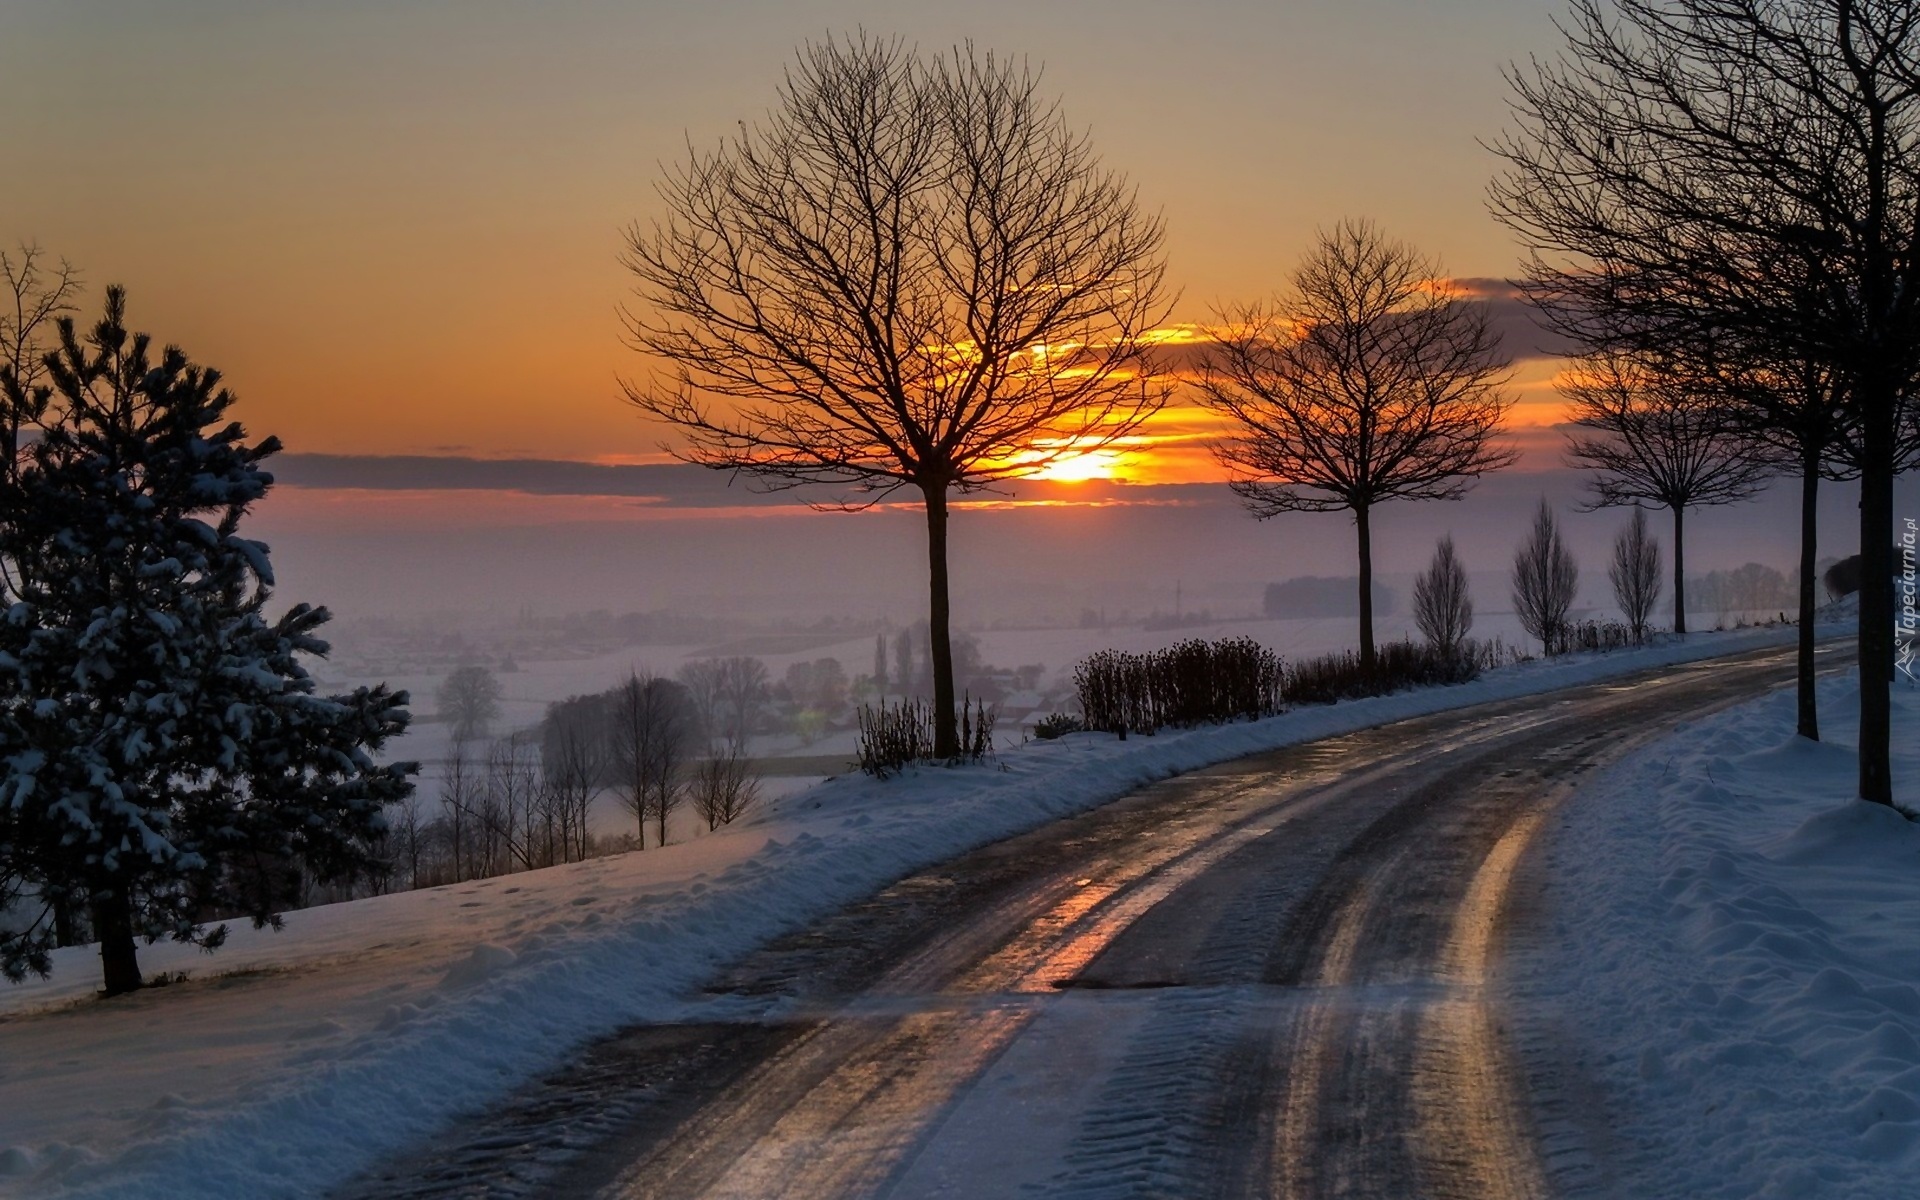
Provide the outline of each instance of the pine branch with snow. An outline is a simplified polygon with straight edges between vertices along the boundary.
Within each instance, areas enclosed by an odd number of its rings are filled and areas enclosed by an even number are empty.
[[[36,896],[45,911],[29,928],[0,934],[0,972],[14,980],[47,971],[55,911],[84,911],[100,943],[108,995],[140,987],[135,940],[168,937],[213,948],[225,937],[218,920],[239,915],[267,925],[293,903],[303,877],[347,878],[372,866],[385,828],[383,808],[409,793],[412,764],[379,764],[374,755],[407,725],[407,695],[379,687],[321,696],[301,659],[325,655],[327,610],[302,604],[269,618],[273,582],[266,545],[240,536],[241,520],[274,482],[260,464],[280,448],[275,438],[250,443],[218,374],[126,330],[123,293],[109,288],[105,316],[83,339],[66,319],[36,408],[54,415],[16,456],[16,471],[0,493],[0,551],[11,576],[0,628],[0,895]]]

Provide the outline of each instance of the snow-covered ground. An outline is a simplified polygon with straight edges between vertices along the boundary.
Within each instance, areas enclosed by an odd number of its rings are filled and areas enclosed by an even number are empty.
[[[1517,665],[1465,685],[1303,710],[1265,721],[1117,741],[1094,733],[1022,747],[979,767],[925,770],[887,783],[845,776],[783,798],[740,826],[681,845],[487,881],[295,912],[281,934],[240,930],[213,959],[171,944],[142,951],[148,972],[189,972],[186,982],[105,1003],[92,1001],[98,962],[84,947],[58,953],[54,978],[0,991],[0,1196],[265,1197],[311,1195],[555,1064],[586,1040],[640,1018],[661,1019],[731,1003],[699,996],[698,985],[726,962],[924,865],[1117,797],[1157,778],[1257,751],[1429,712],[1564,687],[1651,666],[1792,641],[1792,628],[1705,635],[1643,651]]]
[[[1551,1014],[1545,1034],[1600,1094],[1612,1137],[1595,1162],[1571,1155],[1565,1179],[1571,1193],[1627,1196],[1889,1198],[1920,1195],[1920,827],[1885,807],[1854,800],[1859,690],[1855,675],[1823,680],[1820,745],[1794,738],[1794,695],[1786,690],[1677,730],[1582,789],[1558,817],[1540,860],[1550,899],[1551,933],[1514,961],[1520,1010]],[[1902,682],[1894,698],[1896,799],[1920,809],[1920,691]],[[1547,1107],[1549,1121],[1569,1119],[1562,1107],[1597,1109],[1561,1094]]]

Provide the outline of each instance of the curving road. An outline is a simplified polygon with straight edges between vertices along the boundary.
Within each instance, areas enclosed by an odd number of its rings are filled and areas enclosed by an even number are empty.
[[[1767,650],[1403,722],[1251,758],[1159,783],[1116,803],[925,871],[738,965],[690,1020],[629,1030],[418,1156],[360,1180],[347,1196],[743,1197],[1416,1197],[1528,1198],[1550,1194],[1527,1086],[1506,1034],[1497,980],[1502,947],[1518,912],[1514,885],[1533,835],[1584,774],[1688,719],[1792,680],[1792,652]]]

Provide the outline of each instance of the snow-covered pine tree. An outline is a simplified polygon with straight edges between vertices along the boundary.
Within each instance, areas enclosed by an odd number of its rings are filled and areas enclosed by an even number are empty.
[[[265,545],[239,536],[241,518],[273,483],[261,463],[280,448],[273,437],[249,444],[217,372],[195,366],[171,346],[154,361],[147,336],[127,333],[122,291],[108,290],[105,315],[83,342],[67,319],[39,396],[9,388],[8,403],[31,407],[41,435],[18,446],[0,494],[0,551],[8,592],[0,619],[0,898],[37,899],[45,911],[28,928],[0,933],[0,971],[13,980],[48,972],[52,934],[46,915],[63,902],[88,913],[101,954],[107,995],[141,987],[135,939],[169,937],[213,949],[224,939],[226,916],[277,925],[305,876],[340,880],[374,864],[385,825],[383,807],[407,795],[414,764],[377,764],[372,754],[407,725],[407,695],[381,686],[321,697],[300,658],[328,652],[316,632],[330,614],[302,603],[271,619],[265,611],[273,581]]]

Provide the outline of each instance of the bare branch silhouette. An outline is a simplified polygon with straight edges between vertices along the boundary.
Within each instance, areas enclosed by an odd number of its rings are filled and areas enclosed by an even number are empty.
[[[827,485],[806,499],[818,507],[860,509],[905,488],[918,492],[927,510],[938,754],[953,754],[955,733],[946,559],[947,497],[1034,472],[1126,437],[1163,404],[1169,385],[1151,370],[1148,333],[1167,316],[1160,218],[1142,212],[1130,184],[1099,161],[1086,134],[1071,129],[1028,66],[965,45],[927,60],[903,45],[861,37],[806,45],[788,74],[776,112],[712,150],[695,150],[660,189],[670,216],[629,236],[625,262],[638,278],[641,303],[626,316],[633,346],[667,364],[663,377],[626,389],[631,403],[685,435],[684,460],[749,475],[762,488]]]
[[[1225,310],[1199,380],[1205,404],[1232,420],[1234,433],[1216,445],[1216,455],[1232,475],[1232,487],[1257,519],[1286,512],[1351,510],[1358,530],[1362,661],[1370,667],[1374,656],[1371,583],[1371,509],[1385,500],[1459,500],[1482,474],[1511,464],[1517,455],[1497,437],[1510,403],[1503,391],[1509,364],[1489,326],[1485,305],[1456,296],[1447,287],[1436,262],[1381,234],[1371,223],[1347,221],[1323,233],[1282,299]]]
[[[1686,509],[1742,502],[1758,492],[1777,469],[1777,461],[1744,435],[1740,417],[1702,380],[1681,375],[1671,363],[1619,352],[1601,352],[1581,358],[1558,385],[1569,406],[1568,465],[1593,470],[1593,508],[1650,503],[1671,510],[1673,521],[1674,631],[1685,633],[1684,520]]]
[[[1563,54],[1509,70],[1517,130],[1491,146],[1508,164],[1491,189],[1493,213],[1520,236],[1531,254],[1524,286],[1556,331],[1589,348],[1678,353],[1718,340],[1755,348],[1825,376],[1826,402],[1843,405],[1861,479],[1860,540],[1868,580],[1892,578],[1893,477],[1914,461],[1920,338],[1920,8],[1892,0],[1572,0]],[[1861,797],[1891,805],[1890,696],[1878,685],[1863,690],[1859,761]],[[1891,679],[1895,647],[1892,591],[1876,583],[1862,591],[1859,645],[1864,677]],[[1811,700],[1811,641],[1802,638],[1802,704]]]

